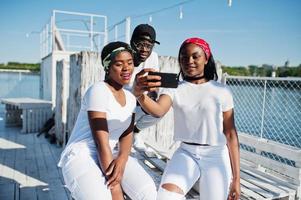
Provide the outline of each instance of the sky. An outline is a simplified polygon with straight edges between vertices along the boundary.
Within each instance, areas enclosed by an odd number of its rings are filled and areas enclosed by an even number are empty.
[[[88,13],[107,16],[109,27],[130,16],[131,20],[131,32],[139,23],[150,23],[157,31],[157,40],[162,43],[153,49],[160,55],[177,56],[178,50],[182,42],[188,37],[201,37],[209,43],[215,59],[228,66],[243,66],[268,64],[282,66],[288,59],[290,67],[301,64],[301,0],[233,0],[230,8],[227,0],[192,0],[188,1],[180,0],[82,0],[0,0],[0,63],[6,63],[10,61],[36,63],[41,61],[40,54],[39,34],[36,35],[49,20],[53,10],[59,10]],[[150,15],[142,15],[162,9],[164,11],[151,14],[152,22],[149,21]],[[168,9],[163,9],[184,2],[183,6],[178,6]],[[183,19],[179,18],[182,9]]]

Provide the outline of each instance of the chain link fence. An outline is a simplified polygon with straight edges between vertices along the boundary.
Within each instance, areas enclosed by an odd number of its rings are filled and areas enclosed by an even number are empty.
[[[275,141],[284,144],[296,147],[301,149],[301,78],[269,78],[229,76],[225,76],[226,82],[233,94],[235,109],[235,123],[238,131],[264,139]],[[279,161],[286,161],[272,154],[263,152],[264,155]],[[243,146],[241,147],[247,150],[252,151],[250,147]]]

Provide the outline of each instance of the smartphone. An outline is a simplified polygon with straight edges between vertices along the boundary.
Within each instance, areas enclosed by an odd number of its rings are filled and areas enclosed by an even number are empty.
[[[172,88],[177,88],[178,86],[178,75],[174,73],[170,73],[156,72],[149,72],[148,75],[153,75],[160,76],[161,78],[161,86],[159,87]],[[149,81],[156,82],[156,80],[155,80],[151,80]]]

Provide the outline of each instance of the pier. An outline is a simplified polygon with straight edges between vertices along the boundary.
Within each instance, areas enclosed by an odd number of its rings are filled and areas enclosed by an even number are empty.
[[[30,133],[28,134],[22,133],[20,127],[5,127],[3,120],[4,116],[1,112],[0,119],[1,117],[0,124],[0,200],[69,200],[69,193],[64,186],[62,174],[56,166],[61,152],[63,148],[51,143],[42,135],[38,138],[36,133]]]
[[[36,133],[25,134],[20,132],[20,128],[12,127],[8,128],[4,126],[3,120],[0,120],[0,127],[0,199],[7,200],[23,200],[27,199],[34,200],[67,200],[71,199],[70,194],[64,184],[63,178],[60,170],[57,166],[58,159],[63,148],[55,144],[50,144],[48,140],[42,135],[38,138]],[[295,199],[296,193],[299,190],[292,178],[290,182],[287,177],[281,177],[271,171],[263,169],[271,164],[270,168],[278,168],[280,164],[269,162],[267,160],[243,151],[241,162],[241,175],[242,199],[286,199],[291,200]],[[166,158],[170,158],[171,154],[156,147],[157,156],[147,154],[147,152],[134,152],[137,156],[141,164],[152,176],[157,186],[159,184],[162,172],[166,164]],[[287,154],[292,158],[300,162],[301,156],[300,150],[278,145],[271,142],[256,140],[257,139],[240,133],[240,139],[242,143],[255,146],[258,150],[277,149],[276,152]],[[300,172],[300,168],[288,167],[283,169],[283,173],[295,173],[297,177]],[[192,189],[187,195],[187,199],[197,199],[199,195],[197,189]],[[295,182],[298,181],[296,177]],[[261,168],[257,165],[260,164]]]
[[[280,93],[281,97],[276,96],[283,88],[279,81],[287,82],[287,79],[271,80],[279,82],[273,85],[269,80],[244,77],[243,87],[239,83],[243,77],[233,77],[227,76],[222,79],[227,82],[234,95],[236,118],[236,125],[239,131],[239,136],[241,147],[241,177],[242,199],[300,199],[301,166],[300,133],[300,110],[298,102],[300,95],[301,78],[289,79],[290,86],[286,93]],[[28,199],[25,195],[31,195],[31,199],[39,199],[39,196],[46,196],[45,199],[68,199],[70,195],[64,185],[60,170],[56,166],[59,155],[70,133],[79,110],[80,100],[88,86],[99,80],[101,73],[99,66],[94,64],[99,62],[100,54],[93,52],[82,52],[70,56],[70,66],[64,60],[57,63],[57,77],[66,77],[56,79],[56,93],[61,95],[56,97],[55,115],[56,127],[64,131],[56,131],[58,143],[51,145],[43,136],[36,138],[37,133],[23,134],[20,127],[4,127],[5,114],[2,113],[0,142],[1,154],[0,168],[1,180],[1,195],[6,195],[4,199],[9,196],[13,199]],[[173,142],[173,114],[171,109],[158,124],[141,132],[146,144],[155,150],[156,156],[150,155],[146,152],[136,152],[141,163],[153,177],[158,187],[163,169],[178,144]],[[160,57],[161,71],[169,71],[176,72],[176,59],[169,57]],[[197,199],[199,194],[194,188],[187,196],[188,199]],[[249,87],[247,91],[243,88],[247,83]],[[65,73],[68,67],[71,73]],[[69,88],[69,83],[66,79],[73,83]],[[276,111],[272,105],[277,105]]]
[[[58,159],[72,131],[80,106],[81,100],[87,88],[92,84],[102,79],[104,75],[101,65],[99,49],[101,45],[95,45],[91,39],[88,51],[76,52],[68,49],[62,40],[61,34],[72,31],[55,27],[55,16],[43,30],[42,35],[43,42],[41,70],[40,95],[46,103],[47,116],[55,115],[55,136],[57,140],[57,144],[51,144],[43,135],[36,137],[41,127],[41,121],[38,127],[30,128],[27,124],[33,124],[39,117],[22,111],[23,107],[15,102],[19,99],[1,100],[6,106],[6,112],[0,110],[0,200],[21,200],[25,199],[36,200],[71,200],[69,191],[65,188],[63,178],[60,170],[57,166]],[[301,109],[300,105],[301,93],[301,78],[277,78],[239,77],[222,75],[220,69],[218,69],[221,82],[228,85],[233,93],[234,99],[235,121],[239,136],[241,151],[241,179],[242,199],[251,200],[260,199],[301,200]],[[153,149],[155,153],[132,151],[139,159],[140,163],[153,177],[158,187],[166,163],[179,144],[173,141],[173,113],[172,108],[158,124],[140,132],[147,146]],[[160,56],[160,71],[178,73],[179,69],[176,58],[165,56]],[[196,186],[186,195],[187,199],[198,199],[199,194]],[[99,32],[95,32],[103,41],[107,43],[107,36]],[[54,11],[54,16],[61,14],[77,14],[68,12]],[[6,125],[11,122],[22,127],[12,127]],[[89,35],[90,31],[84,31],[82,35]],[[104,16],[95,16],[101,18]]]

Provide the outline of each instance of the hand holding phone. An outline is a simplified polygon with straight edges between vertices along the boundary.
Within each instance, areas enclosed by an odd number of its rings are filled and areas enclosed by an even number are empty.
[[[178,86],[178,75],[174,73],[170,73],[156,72],[148,72],[148,75],[153,75],[162,77],[161,78],[161,86],[159,87],[172,88],[177,88]],[[157,80],[148,80],[151,82],[157,82]]]

